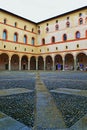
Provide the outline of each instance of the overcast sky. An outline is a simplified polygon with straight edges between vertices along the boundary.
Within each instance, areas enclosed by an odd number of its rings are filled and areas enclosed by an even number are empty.
[[[11,12],[18,15],[33,21],[36,22],[38,22],[44,20],[48,18],[53,17],[60,14],[71,11],[72,10],[82,7],[87,5],[87,0],[0,0],[0,8],[2,8]]]

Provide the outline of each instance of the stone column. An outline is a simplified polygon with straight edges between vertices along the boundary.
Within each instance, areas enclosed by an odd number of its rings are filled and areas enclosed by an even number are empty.
[[[11,69],[11,57],[9,57],[9,72]]]
[[[46,66],[45,57],[44,60],[44,72],[46,70]]]
[[[53,66],[52,70],[55,71],[55,62],[53,58]]]
[[[36,70],[38,70],[38,58],[36,58]]]
[[[19,70],[21,70],[21,58],[19,58]]]
[[[65,58],[63,56],[63,71],[65,71]]]
[[[28,59],[28,70],[30,70],[30,59]]]
[[[75,56],[74,58],[74,71],[76,71],[77,67],[77,61]]]

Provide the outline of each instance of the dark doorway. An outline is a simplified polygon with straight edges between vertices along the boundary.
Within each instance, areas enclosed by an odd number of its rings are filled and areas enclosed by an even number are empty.
[[[5,64],[5,70],[8,70],[8,64]]]
[[[23,70],[27,69],[26,68],[26,65],[23,65]]]

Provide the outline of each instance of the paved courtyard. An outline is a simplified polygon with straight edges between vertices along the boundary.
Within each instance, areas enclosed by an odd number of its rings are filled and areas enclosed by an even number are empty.
[[[0,74],[0,130],[87,130],[87,72],[69,72],[71,71],[65,72],[57,72],[59,71],[54,72],[48,71],[49,72],[35,71],[29,71],[31,72],[25,71],[20,72],[12,71],[11,72],[5,71],[1,71]]]

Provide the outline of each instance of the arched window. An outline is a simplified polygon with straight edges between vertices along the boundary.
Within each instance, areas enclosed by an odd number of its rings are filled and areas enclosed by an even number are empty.
[[[66,27],[70,27],[70,22],[68,22],[70,21],[66,22]]]
[[[7,31],[5,29],[3,32],[3,40],[7,40]]]
[[[59,29],[59,25],[57,23],[55,26],[55,30],[58,30]]]
[[[4,22],[5,25],[7,21],[5,17]]]
[[[46,31],[47,32],[49,32],[49,28],[47,26]]]
[[[24,42],[26,45],[27,41],[27,37],[28,36],[24,35]]]
[[[32,28],[32,32],[34,32],[34,28]]]
[[[26,24],[24,27],[24,30],[26,30]]]
[[[32,37],[31,42],[32,45],[36,44],[35,43],[35,39],[36,38]]]
[[[54,43],[55,43],[55,39],[54,35],[51,39],[51,42]]]
[[[67,35],[65,34],[63,34],[63,41],[66,41],[67,39]]]
[[[83,19],[81,18],[80,17],[79,22],[80,25],[83,24]]]
[[[14,26],[17,27],[17,22],[16,23],[15,21]]]
[[[46,44],[45,43],[45,39],[43,37],[42,41],[42,45]]]
[[[87,37],[87,29],[86,31],[86,39]]]
[[[80,38],[80,32],[78,30],[76,33],[76,39]]]
[[[85,23],[87,23],[87,16],[85,19]]]
[[[14,42],[18,42],[18,34],[16,32],[14,35]]]
[[[41,31],[39,30],[41,29],[38,29],[38,33],[39,35]]]

